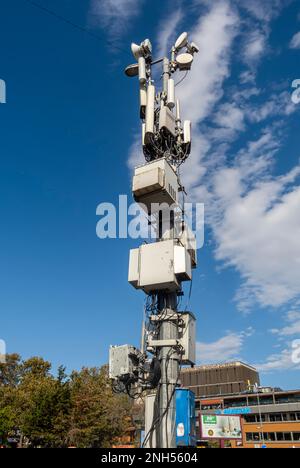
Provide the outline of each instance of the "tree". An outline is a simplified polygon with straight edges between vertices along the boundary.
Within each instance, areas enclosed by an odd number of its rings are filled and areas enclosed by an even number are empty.
[[[84,368],[79,372],[73,372],[71,376],[71,393],[72,403],[71,426],[69,433],[69,439],[71,444],[80,447],[110,447],[115,439],[124,433],[129,425],[128,416],[130,409],[130,405],[127,397],[122,397],[114,395],[111,388],[107,374],[107,367],[99,368]]]
[[[6,363],[0,363],[0,435],[1,441],[5,443],[8,437],[16,428],[18,421],[18,410],[16,394],[17,396],[17,387],[20,381],[21,369],[21,357],[17,354],[13,354],[9,355],[6,355]]]
[[[60,373],[60,378],[56,378],[50,374],[51,367],[50,363],[39,358],[33,358],[24,362],[22,377],[18,390],[19,398],[19,403],[22,408],[22,412],[19,419],[19,422],[23,435],[29,439],[32,446],[53,447],[62,447],[66,446],[66,434],[68,433],[70,408],[71,403],[70,396],[69,382],[62,379],[61,368]]]
[[[16,401],[16,389],[11,388],[7,387],[0,387],[0,435],[1,443],[5,443],[10,435],[14,432],[17,426],[18,422],[18,415]]]
[[[21,357],[17,354],[7,354],[6,357],[5,363],[0,362],[0,387],[7,386],[12,388],[17,386],[20,380],[22,366],[21,363]]]
[[[23,362],[18,354],[7,356],[6,364],[0,364],[0,439],[5,440],[11,435],[21,434],[21,441],[26,440],[26,446],[37,447],[65,447],[70,444],[80,447],[111,447],[117,438],[125,434],[128,428],[132,426],[131,405],[128,396],[118,396],[113,393],[108,376],[107,367],[97,368],[83,368],[80,372],[75,371],[68,377],[63,366],[59,367],[56,377],[51,372],[51,363],[35,356]]]
[[[34,378],[35,379],[40,379],[44,378],[49,377],[51,369],[51,363],[39,357],[34,357],[22,362],[21,369],[21,377],[23,382],[29,375],[30,379]]]

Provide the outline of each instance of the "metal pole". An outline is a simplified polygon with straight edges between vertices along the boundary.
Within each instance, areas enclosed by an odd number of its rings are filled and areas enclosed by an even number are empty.
[[[264,445],[265,440],[264,439],[264,431],[262,417],[262,413],[261,409],[259,393],[257,393],[258,407],[259,411],[260,425],[260,443],[261,441]]]
[[[173,82],[169,81],[172,73],[183,68],[179,62],[175,60],[179,51],[188,45],[187,38],[187,33],[183,33],[177,40],[172,50],[170,59],[166,57],[152,62],[152,47],[148,38],[139,45],[132,43],[131,50],[140,64],[127,67],[126,72],[127,76],[139,76],[139,80],[147,90],[147,112],[144,116],[144,97],[141,114],[143,137],[143,151],[147,162],[160,158],[165,158],[174,169],[184,162],[190,153],[190,138],[184,141],[181,137],[184,133],[180,118],[180,108],[178,100],[176,117],[169,114],[166,108],[169,104],[169,110],[173,115],[174,98]],[[176,395],[175,391],[179,381],[180,363],[183,356],[183,347],[178,347],[179,325],[177,306],[178,295],[183,293],[174,268],[174,278],[170,288],[161,291],[159,287],[155,290],[156,283],[151,287],[151,293],[157,300],[153,309],[153,319],[157,326],[150,329],[147,344],[152,343],[147,349],[143,332],[142,335],[142,353],[147,350],[159,358],[161,377],[157,388],[156,399],[147,399],[146,424],[150,438],[146,438],[145,445],[155,446],[161,448],[176,448]],[[175,215],[173,209],[164,209],[159,213],[157,242],[175,239],[174,219]],[[152,65],[162,62],[163,69],[163,89],[161,93],[154,95],[155,89],[152,83]],[[173,206],[170,199],[177,203],[180,184],[177,179],[175,189],[169,184],[170,197],[169,206]],[[187,48],[192,62],[193,55],[198,49],[194,43],[193,47]],[[150,388],[145,385],[144,370],[139,369],[143,376],[142,380],[144,388]],[[136,289],[146,290],[137,280]],[[148,81],[144,86],[145,75]],[[150,381],[151,386],[158,384]],[[187,241],[184,249],[188,250]],[[143,69],[146,62],[146,73]],[[159,98],[161,109],[158,105]]]
[[[162,347],[160,351],[161,375],[161,380],[159,390],[159,407],[160,423],[157,429],[157,437],[158,447],[163,448],[176,448],[176,399],[175,390],[178,383],[179,371],[179,357],[175,349],[171,347]],[[160,323],[160,329],[159,340],[178,340],[178,327],[175,320],[171,318],[177,311],[177,293],[162,293],[158,295],[158,306],[161,317],[167,316]]]
[[[170,62],[168,58],[164,57],[163,62],[163,90],[166,95],[167,95],[168,89],[168,83],[170,76]]]
[[[178,383],[179,375],[179,356],[175,349],[171,347],[161,347],[159,356],[161,367],[161,378],[159,390],[159,424],[157,428],[156,440],[159,448],[176,448],[176,399],[175,390]],[[177,313],[177,293],[158,292],[157,296],[158,302],[158,312],[162,320],[160,320],[159,340],[178,340],[178,325],[174,317]],[[159,240],[164,239],[170,239],[174,238],[174,212],[166,209],[166,212],[161,212],[159,216]],[[164,67],[167,61],[169,70],[169,61],[165,60]]]

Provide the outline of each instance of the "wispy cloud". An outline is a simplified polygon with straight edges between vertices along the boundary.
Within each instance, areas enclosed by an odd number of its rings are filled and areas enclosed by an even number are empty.
[[[292,310],[287,313],[285,321],[286,321],[287,325],[280,329],[270,329],[271,333],[280,337],[300,336],[300,312],[295,310],[296,311]]]
[[[226,335],[214,342],[209,343],[205,342],[197,342],[197,362],[200,364],[213,364],[227,362],[231,360],[241,360],[241,353],[246,339],[251,336],[255,332],[251,327],[245,331],[237,333],[238,332],[228,332]]]
[[[169,53],[171,47],[178,35],[178,28],[184,16],[182,8],[179,7],[174,11],[166,18],[160,23],[159,28],[159,32],[157,41],[158,45],[158,49],[157,54],[158,57],[162,57]]]
[[[246,63],[250,63],[251,64],[259,60],[266,51],[267,35],[266,31],[260,30],[258,29],[248,33],[245,41],[244,48],[243,57]]]
[[[300,175],[300,167],[295,168],[284,176],[273,178],[268,177],[264,180],[268,171],[270,159],[277,143],[273,133],[266,133],[262,138],[265,144],[260,149],[261,141],[253,142],[249,145],[248,153],[244,153],[235,168],[225,168],[219,171],[215,178],[214,192],[217,198],[220,217],[214,224],[214,230],[218,245],[216,252],[217,259],[222,261],[238,270],[243,278],[243,283],[236,297],[240,307],[245,310],[257,302],[261,305],[278,307],[300,296],[300,253],[299,244],[300,220],[297,214],[300,202],[300,188],[296,182]]]
[[[293,0],[263,0],[265,1],[257,0],[238,0],[238,4],[247,10],[255,19],[266,22],[269,22],[280,13],[282,9],[288,5]]]
[[[192,115],[193,122],[202,123],[201,128],[194,129],[194,148],[192,156],[184,167],[184,182],[197,200],[205,201],[207,218],[212,228],[217,245],[215,258],[225,265],[235,268],[242,276],[242,283],[236,295],[236,300],[240,309],[246,311],[256,304],[277,307],[297,299],[300,294],[300,284],[297,279],[300,275],[300,220],[297,216],[297,207],[300,201],[299,165],[283,176],[272,177],[274,158],[282,146],[282,130],[287,123],[285,119],[297,110],[287,91],[263,94],[253,83],[253,79],[245,79],[242,89],[236,92],[226,91],[226,79],[230,72],[230,60],[239,23],[236,13],[226,1],[215,4],[195,30],[207,45],[213,44],[208,50],[209,58],[196,58],[190,85],[182,93],[183,99]],[[247,4],[257,21],[269,22],[280,10],[285,2],[272,2],[274,10],[270,11],[255,1]],[[266,120],[266,125],[257,139],[250,140],[238,151],[231,149],[244,131]],[[210,26],[211,21],[216,24],[219,34]]]
[[[267,373],[290,370],[300,370],[300,310],[300,306],[299,302],[295,304],[295,308],[286,313],[284,320],[285,324],[282,328],[276,328],[269,330],[270,333],[277,337],[277,343],[275,347],[281,349],[279,352],[272,354],[266,358],[264,362],[259,363],[255,366],[262,372]],[[288,340],[283,346],[283,340]]]
[[[242,56],[245,63],[249,66],[253,73],[262,57],[267,54],[270,48],[268,43],[271,30],[270,24],[281,12],[292,0],[264,0],[263,2],[259,0],[237,0],[236,3],[239,7],[245,10],[249,15],[248,21],[244,21],[243,35],[242,33],[243,43],[242,47],[243,51]]]
[[[230,74],[229,68],[231,49],[234,38],[238,32],[239,20],[235,10],[231,8],[230,2],[223,0],[217,2],[213,2],[209,11],[205,14],[201,15],[195,26],[190,32],[190,36],[198,45],[200,50],[195,59],[192,71],[185,85],[178,89],[178,93],[181,98],[185,109],[188,109],[189,118],[196,124],[205,118],[209,114],[214,104],[223,96],[222,86],[223,82]]]
[[[292,39],[290,43],[290,48],[293,49],[300,49],[300,32],[299,32],[295,34]]]
[[[122,35],[129,25],[131,19],[139,14],[144,0],[135,1],[137,0],[91,0],[90,9],[90,17],[91,21],[94,26],[99,26],[105,29],[109,35],[115,39]]]
[[[262,363],[253,364],[259,371],[265,373],[271,373],[280,371],[293,370],[299,370],[300,367],[299,364],[295,363],[293,359],[293,354],[294,350],[292,344],[293,343],[289,343],[286,348],[284,348],[281,352],[275,353],[267,357],[266,361]]]
[[[233,41],[237,34],[240,21],[235,9],[233,9],[228,1],[212,2],[208,12],[199,18],[195,26],[190,33],[191,38],[199,45],[200,50],[195,59],[193,69],[184,86],[178,89],[178,94],[182,101],[183,114],[192,120],[194,128],[193,135],[194,140],[192,157],[188,160],[183,169],[186,186],[192,186],[198,183],[203,174],[203,167],[202,160],[204,156],[210,149],[210,144],[206,137],[197,127],[211,112],[216,104],[223,96],[223,83],[230,74],[230,60]]]
[[[132,170],[137,166],[144,163],[145,160],[143,155],[142,146],[142,142],[141,140],[142,138],[140,133],[137,133],[134,137],[133,142],[130,148],[128,161],[127,163],[130,170]]]

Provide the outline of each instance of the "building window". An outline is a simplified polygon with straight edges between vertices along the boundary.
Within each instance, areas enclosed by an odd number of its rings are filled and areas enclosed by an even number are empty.
[[[262,434],[258,433],[246,433],[246,441],[249,442],[254,442],[261,441],[262,439]]]
[[[264,440],[267,441],[272,442],[276,441],[276,434],[274,433],[264,433]]]
[[[256,406],[273,405],[274,403],[273,398],[260,395],[258,395],[254,397],[249,397],[249,406]]]
[[[282,415],[280,414],[270,414],[270,422],[281,422],[282,420]]]
[[[290,433],[292,432],[270,432],[268,433],[262,433],[264,434],[256,433],[246,433],[246,442],[290,442],[294,441],[296,442],[300,442],[300,432]]]
[[[277,441],[292,441],[292,434],[290,433],[286,433],[278,432],[277,435]]]
[[[245,418],[245,422],[248,423],[256,423],[256,415],[246,415]]]
[[[290,394],[288,395],[280,395],[276,396],[276,402],[281,404],[284,403],[284,404],[289,403],[293,403],[300,402],[300,394]]]
[[[225,400],[224,404],[224,408],[240,407],[244,407],[248,406],[247,404],[247,400],[245,399],[239,399],[231,400],[227,399],[229,400]]]

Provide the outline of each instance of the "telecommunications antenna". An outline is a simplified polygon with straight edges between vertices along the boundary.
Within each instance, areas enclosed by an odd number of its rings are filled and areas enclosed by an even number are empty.
[[[187,32],[183,32],[178,38],[175,43],[174,49],[179,50],[186,46],[188,42],[188,34]]]

